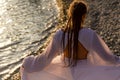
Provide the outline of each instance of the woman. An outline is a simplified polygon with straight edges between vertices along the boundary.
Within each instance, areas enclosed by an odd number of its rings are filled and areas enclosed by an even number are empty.
[[[119,58],[113,55],[113,53],[112,53],[104,42],[99,35],[98,35],[92,30],[87,28],[83,28],[83,25],[85,17],[87,13],[87,7],[85,3],[81,1],[73,1],[70,6],[69,11],[69,18],[66,27],[62,29],[57,31],[54,36],[52,40],[43,53],[37,56],[30,56],[24,59],[20,72],[21,72],[21,76],[22,80],[119,80],[120,78],[120,69],[119,64],[120,66]]]

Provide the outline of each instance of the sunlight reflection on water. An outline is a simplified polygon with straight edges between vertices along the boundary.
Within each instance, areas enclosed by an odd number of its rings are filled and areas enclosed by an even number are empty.
[[[0,78],[8,74],[10,74],[7,72],[12,72],[7,69],[12,70],[16,69],[16,66],[21,64],[21,59],[22,59],[29,54],[27,52],[31,51],[35,51],[40,45],[40,44],[44,43],[44,41],[43,39],[40,43],[39,41],[45,37],[49,35],[50,30],[46,30],[49,28],[52,29],[50,28],[54,25],[50,23],[52,23],[56,22],[57,15],[58,9],[57,11],[55,0],[17,0],[0,0],[0,38],[0,74]],[[47,31],[46,33],[42,33],[43,31]],[[38,1],[39,2],[34,2],[34,1]]]

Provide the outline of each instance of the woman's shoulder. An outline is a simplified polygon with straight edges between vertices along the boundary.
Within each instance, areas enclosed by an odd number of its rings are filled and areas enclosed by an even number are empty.
[[[54,38],[59,39],[62,37],[63,31],[61,29],[57,29],[59,30],[56,30],[54,34]]]
[[[80,34],[82,33],[85,34],[83,33],[88,34],[94,34],[96,32],[94,30],[90,28],[85,27],[80,30]],[[61,29],[58,29],[57,31],[56,29],[55,36],[61,37],[60,36],[65,32]]]
[[[60,36],[63,32],[62,29],[57,29],[59,30],[56,30],[55,34],[56,36]]]
[[[94,33],[95,31],[94,30],[90,28],[85,27],[81,29],[81,32],[88,33]]]
[[[60,33],[58,34],[63,33],[63,30],[62,29],[58,29],[56,32],[56,33]]]
[[[80,32],[91,33],[95,33],[95,31],[94,30],[90,28],[85,27],[81,29]],[[58,36],[62,35],[64,31],[62,29],[58,29],[57,31],[56,29],[55,35]]]

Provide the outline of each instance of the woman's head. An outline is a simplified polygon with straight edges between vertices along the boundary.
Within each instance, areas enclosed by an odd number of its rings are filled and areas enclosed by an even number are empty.
[[[80,1],[73,1],[70,5],[68,13],[69,18],[67,24],[63,30],[64,30],[63,37],[62,42],[63,40],[63,48],[64,50],[66,46],[65,45],[65,36],[66,38],[65,34],[68,33],[67,38],[67,46],[68,44],[67,51],[68,51],[67,55],[70,56],[69,61],[68,59],[69,63],[68,65],[70,66],[76,64],[78,57],[78,40],[79,32],[82,27],[82,25],[84,21],[85,16],[87,12],[87,7],[85,3],[86,2]],[[65,55],[64,53],[64,60],[66,56]]]
[[[84,21],[87,11],[87,6],[85,2],[84,1],[76,0],[74,1],[70,4],[70,5],[68,13],[68,15],[71,20],[72,25],[73,25],[78,22],[81,26]]]

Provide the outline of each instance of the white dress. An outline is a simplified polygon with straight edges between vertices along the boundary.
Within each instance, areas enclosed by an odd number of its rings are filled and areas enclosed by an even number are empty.
[[[53,38],[43,53],[37,56],[30,56],[26,57],[23,61],[23,64],[24,68],[21,67],[20,71],[21,75],[21,80],[120,80],[120,63],[119,58],[114,55],[113,54],[109,49],[105,43],[100,37],[100,36],[96,34],[93,30],[86,28],[84,28],[79,31],[79,40],[82,44],[89,52],[86,60],[78,60],[77,65],[74,67],[64,67],[63,59],[62,54],[63,49],[61,43],[62,36],[63,32],[62,30],[58,30],[55,34]],[[65,38],[65,46],[67,43],[67,38]],[[65,37],[67,35],[66,33]],[[62,55],[57,55],[60,54]],[[67,61],[67,58],[66,59]]]

